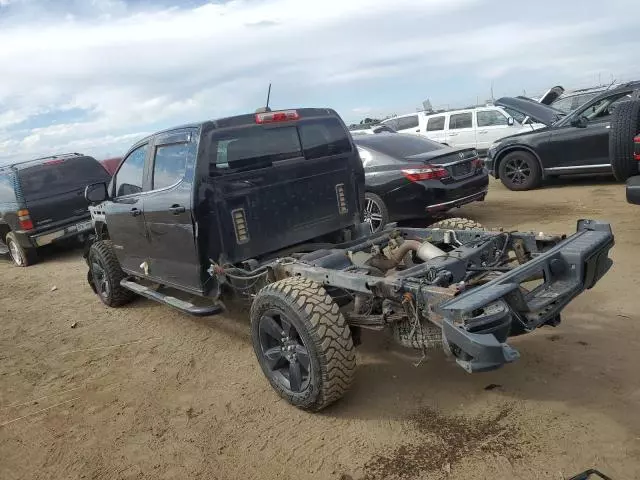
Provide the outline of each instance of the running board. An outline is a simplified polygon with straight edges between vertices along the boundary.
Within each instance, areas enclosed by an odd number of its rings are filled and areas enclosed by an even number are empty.
[[[191,303],[157,291],[130,280],[122,279],[121,286],[137,294],[158,302],[163,303],[184,313],[196,316],[209,316],[218,314],[223,312],[223,307],[218,303],[206,306],[198,306]]]
[[[1,241],[0,242],[0,255],[4,255],[9,253],[9,250],[7,246]]]

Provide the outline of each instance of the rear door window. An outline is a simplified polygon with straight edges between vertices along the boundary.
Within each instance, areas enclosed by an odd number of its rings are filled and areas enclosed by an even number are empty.
[[[439,131],[444,130],[445,121],[445,117],[443,116],[439,116],[435,117],[430,117],[428,120],[427,127],[427,131]]]
[[[26,200],[36,200],[84,189],[88,184],[109,181],[109,174],[95,159],[87,157],[73,157],[67,158],[52,159],[36,165],[19,170],[19,177],[22,194]]]
[[[409,116],[403,117],[397,119],[398,125],[398,130],[403,130],[415,128],[419,127],[419,120],[417,115],[413,115]]]
[[[115,196],[117,197],[134,194],[142,192],[144,166],[148,145],[145,144],[132,151],[123,162],[115,177]]]
[[[184,176],[186,168],[186,164],[189,145],[188,143],[176,143],[178,144],[161,145],[156,147],[154,160],[152,189],[156,190],[166,188],[179,182]]]
[[[396,118],[391,118],[393,119],[388,119],[381,122],[381,124],[389,126],[392,129],[397,131],[399,128],[398,119]]]
[[[253,170],[270,166],[275,162],[297,158],[314,159],[351,152],[352,148],[349,133],[337,118],[331,117],[317,119],[301,120],[295,125],[281,127],[263,126],[258,125],[240,128],[218,134],[214,134],[213,138],[215,155],[215,163],[210,172],[218,174],[229,172]]]
[[[457,129],[472,128],[472,112],[466,112],[468,113],[452,114],[450,117],[449,129],[452,130]]]
[[[14,188],[14,174],[10,172],[0,173],[0,204],[15,203],[16,199]]]

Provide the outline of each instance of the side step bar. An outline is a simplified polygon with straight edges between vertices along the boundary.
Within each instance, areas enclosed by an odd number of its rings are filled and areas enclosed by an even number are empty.
[[[209,316],[219,314],[224,311],[223,307],[218,303],[206,306],[198,306],[191,303],[157,291],[129,280],[123,279],[121,282],[121,286],[130,290],[137,294],[158,302],[163,303],[184,313],[195,316]]]
[[[0,240],[0,255],[4,255],[9,253],[9,250],[7,246]]]

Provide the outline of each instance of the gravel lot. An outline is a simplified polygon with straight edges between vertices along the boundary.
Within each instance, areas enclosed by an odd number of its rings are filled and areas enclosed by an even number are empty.
[[[197,320],[142,299],[121,310],[105,309],[86,284],[86,267],[79,251],[49,250],[40,264],[26,269],[13,268],[6,259],[0,260],[0,479],[188,479],[346,479],[433,478],[560,479],[594,466],[616,479],[640,478],[640,375],[637,368],[640,349],[640,247],[640,208],[625,203],[623,186],[606,178],[565,180],[534,192],[510,192],[494,181],[487,200],[452,213],[495,226],[557,233],[574,231],[577,218],[597,218],[612,222],[616,236],[613,270],[594,288],[569,306],[559,328],[546,328],[514,340],[522,355],[521,360],[496,372],[468,375],[437,352],[417,367],[418,354],[395,347],[382,335],[366,335],[358,354],[359,367],[354,389],[339,403],[320,414],[307,414],[290,407],[273,393],[257,364],[249,340],[246,310],[238,308],[222,316]]]

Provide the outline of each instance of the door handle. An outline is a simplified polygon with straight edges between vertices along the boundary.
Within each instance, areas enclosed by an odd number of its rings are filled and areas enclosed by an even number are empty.
[[[449,136],[456,136],[459,134],[455,133],[449,133]]]
[[[415,132],[419,133],[420,131],[419,127],[418,129],[415,130]]]
[[[480,134],[485,134],[489,132],[486,130],[481,131],[477,132]]]
[[[135,217],[141,215],[142,213],[142,211],[137,208],[133,208],[130,210],[130,214]]]
[[[175,215],[182,213],[184,213],[186,210],[184,206],[178,205],[173,205],[169,208],[169,212],[170,212]]]
[[[606,129],[610,129],[611,127],[610,123],[609,125],[608,123],[605,127]]]

